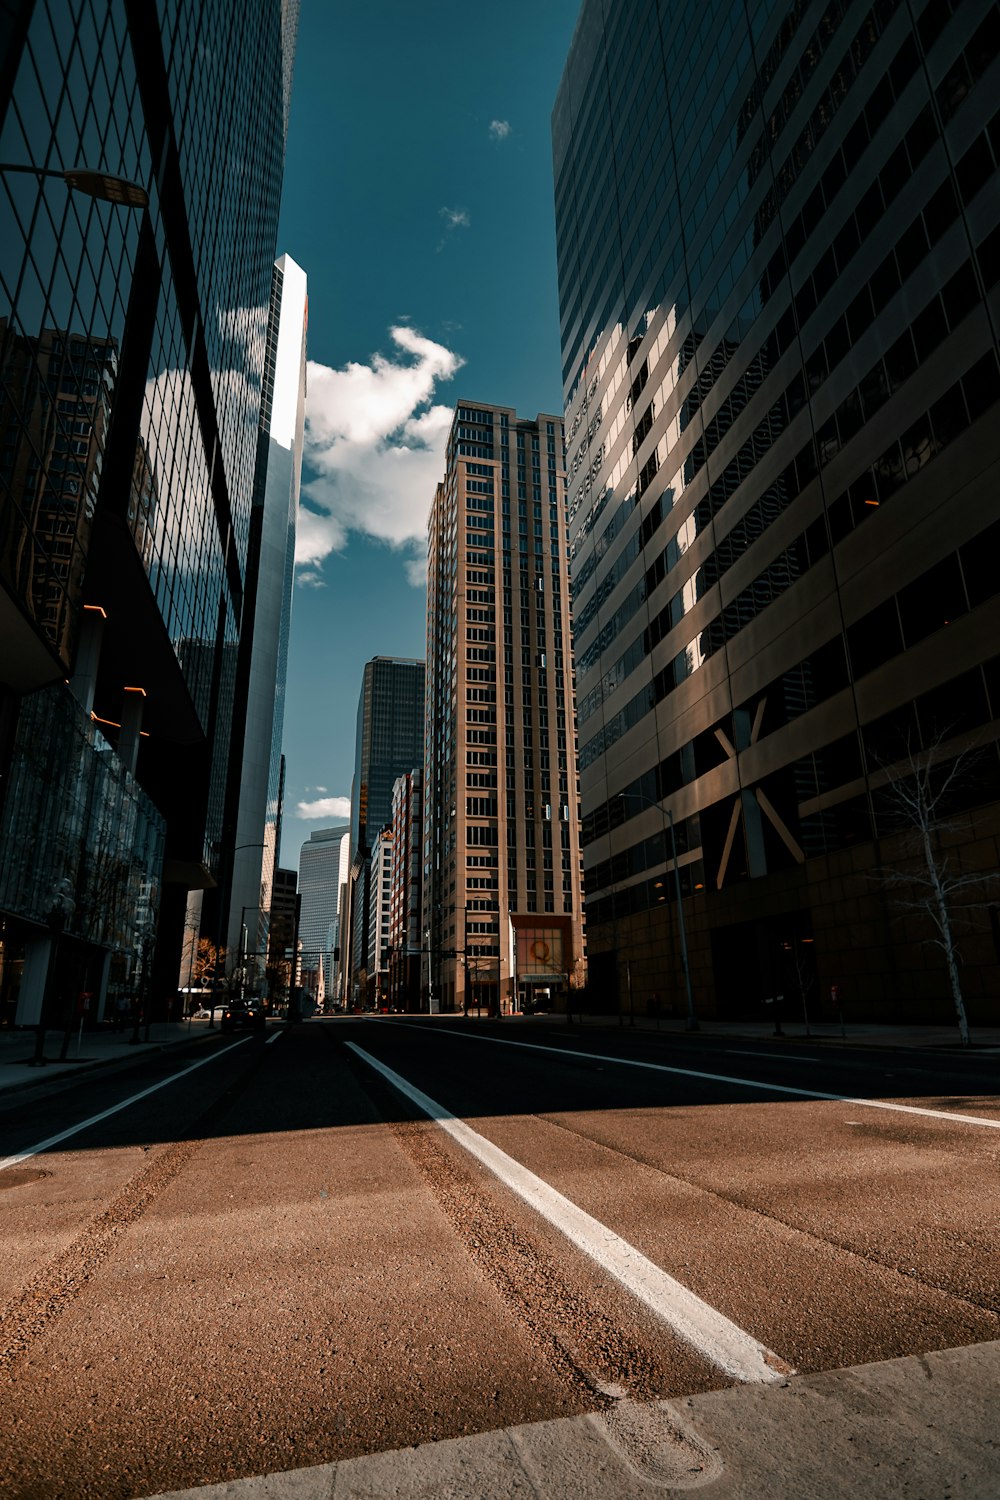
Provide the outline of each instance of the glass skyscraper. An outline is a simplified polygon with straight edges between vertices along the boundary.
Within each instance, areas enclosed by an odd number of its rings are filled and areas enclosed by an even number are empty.
[[[590,977],[613,991],[626,959],[637,1005],[684,1006],[676,884],[680,883],[696,1005],[723,1015],[773,1015],[774,998],[874,1017],[938,1015],[948,984],[913,928],[898,925],[877,872],[899,847],[884,788],[909,751],[937,753],[943,765],[978,747],[954,858],[975,869],[996,858],[1000,697],[1000,421],[1000,179],[1000,7],[958,1],[584,0],[552,118]],[[996,990],[998,949],[988,923],[971,924],[963,943],[966,991],[974,1008]]]
[[[376,657],[365,665],[357,713],[355,765],[352,788],[351,843],[350,920],[347,934],[341,929],[342,965],[348,948],[346,971],[349,1000],[367,959],[370,910],[369,897],[370,858],[379,831],[392,821],[393,787],[398,777],[423,765],[425,663],[419,660]]]
[[[4,926],[2,993],[23,1021],[37,1019],[55,892],[62,891],[67,971],[86,962],[88,987],[102,994],[108,982],[152,988],[134,966],[158,919],[156,993],[174,991],[187,892],[219,879],[223,844],[232,707],[245,588],[266,336],[297,8],[274,0],[206,7],[194,0],[99,5],[87,0],[16,0],[5,8],[5,53],[0,81],[0,713],[5,794],[0,825],[0,913]],[[104,790],[112,781],[130,817],[113,816]],[[32,803],[12,789],[42,787]],[[41,766],[38,746],[46,745],[53,766]]]

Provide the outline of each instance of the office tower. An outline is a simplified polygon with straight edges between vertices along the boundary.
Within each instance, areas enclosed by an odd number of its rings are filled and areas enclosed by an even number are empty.
[[[585,0],[552,117],[590,977],[609,994],[628,976],[636,1006],[686,1008],[684,945],[690,947],[691,1007],[728,1016],[774,1016],[776,1000],[832,1015],[831,995],[854,1017],[943,1016],[948,983],[914,924],[898,925],[878,872],[901,846],[888,792],[909,750],[937,748],[943,769],[973,743],[979,747],[954,858],[973,866],[998,824],[1000,424],[997,330],[1000,252],[998,8],[990,4],[817,3],[724,5],[655,0]],[[966,992],[974,1000],[997,990],[997,956],[988,930],[963,938]]]
[[[247,932],[246,954],[256,954],[255,963],[261,969],[268,949],[267,933],[274,869],[277,861],[282,770],[281,749],[305,409],[307,296],[305,274],[287,254],[273,268],[258,436],[258,448],[245,594],[245,621],[237,670],[235,726],[227,798],[227,826],[236,825],[228,906],[228,949],[235,953],[245,924]]]
[[[38,1022],[46,996],[63,1003],[80,986],[96,994],[138,992],[160,1005],[176,993],[187,893],[219,880],[235,666],[243,614],[266,318],[275,245],[296,9],[282,4],[146,7],[131,2],[85,12],[63,0],[16,0],[6,8],[4,65],[0,79],[0,434],[0,772],[0,908],[5,934],[0,992],[21,1023]],[[52,948],[59,961],[46,981]]]
[[[389,948],[389,997],[391,1005],[408,1011],[420,1008],[421,938],[421,878],[423,831],[423,776],[419,769],[398,778],[393,787],[392,810],[393,852],[388,940]]]
[[[274,872],[268,927],[267,976],[268,997],[271,1008],[283,1013],[289,1002],[292,986],[296,983],[297,961],[296,939],[298,919],[297,871],[277,867]]]
[[[342,825],[314,831],[301,847],[299,862],[299,946],[304,967],[307,961],[311,969],[322,967],[324,974],[324,991],[331,991],[333,974],[333,952],[338,943],[338,919],[341,878],[342,839],[349,830]]]
[[[340,848],[339,878],[336,933],[330,946],[334,956],[332,967],[331,996],[336,1003],[344,1003],[346,996],[346,977],[348,970],[348,951],[349,947],[351,856],[350,831],[348,827],[342,836]]]
[[[298,892],[297,872],[279,867],[274,872],[268,930],[268,963],[273,965],[293,957],[297,922]]]
[[[393,784],[400,775],[423,764],[425,663],[418,660],[377,657],[365,664],[357,715],[355,767],[352,788],[349,932],[341,934],[342,962],[345,935],[348,945],[346,982],[349,1000],[362,999],[359,975],[367,965],[369,921],[369,867],[372,847],[379,830],[391,821]]]
[[[467,1009],[471,1003],[494,1011],[532,1000],[541,989],[554,998],[582,982],[584,963],[570,614],[564,502],[565,480],[562,422],[553,416],[521,421],[508,407],[459,404],[448,441],[445,479],[438,485],[428,525],[428,674],[425,760],[424,929],[429,997],[443,1009]]]

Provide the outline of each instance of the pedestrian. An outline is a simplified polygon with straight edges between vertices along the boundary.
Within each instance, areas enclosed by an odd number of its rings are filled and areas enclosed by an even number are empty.
[[[125,1028],[130,1007],[130,1003],[127,996],[120,994],[113,1000],[112,1023],[113,1031],[117,1033],[122,1032]]]

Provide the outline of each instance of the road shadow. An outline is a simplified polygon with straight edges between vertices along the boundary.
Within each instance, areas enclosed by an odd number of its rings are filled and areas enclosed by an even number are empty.
[[[110,1149],[191,1139],[361,1128],[449,1113],[464,1119],[608,1111],[696,1110],[752,1104],[793,1105],[830,1095],[851,1099],[929,1101],[935,1110],[974,1115],[995,1111],[1000,1072],[995,1059],[864,1048],[822,1048],[798,1042],[777,1056],[772,1042],[614,1028],[601,1031],[457,1017],[336,1018],[306,1022],[232,1045],[232,1037],[140,1057],[125,1070],[94,1070],[11,1099],[0,1109],[0,1159],[72,1131],[49,1148],[62,1151]],[[430,1100],[426,1111],[370,1065],[355,1048],[382,1063]],[[940,1131],[940,1126],[920,1115],[897,1115],[908,1131]]]

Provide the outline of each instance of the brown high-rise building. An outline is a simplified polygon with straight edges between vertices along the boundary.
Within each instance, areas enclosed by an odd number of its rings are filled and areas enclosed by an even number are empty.
[[[458,406],[448,445],[446,476],[438,486],[429,522],[423,914],[425,992],[444,1009],[486,1008],[507,1011],[525,1004],[557,1003],[585,977],[573,680],[565,510],[565,469],[562,422],[557,416],[522,422],[510,408],[464,404]]]

